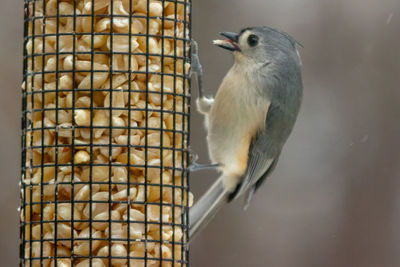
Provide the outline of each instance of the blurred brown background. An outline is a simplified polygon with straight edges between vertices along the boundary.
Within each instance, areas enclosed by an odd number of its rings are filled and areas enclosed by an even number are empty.
[[[269,0],[193,0],[193,34],[201,46],[201,58],[205,73],[205,84],[209,94],[214,94],[222,78],[232,64],[232,56],[211,44],[219,31],[236,31],[245,26],[268,25],[287,31],[304,44],[305,48],[300,50],[304,66],[304,100],[298,123],[284,150],[276,170],[256,196],[249,211],[242,211],[242,200],[225,207],[209,226],[191,245],[191,263],[192,267],[209,266],[261,266],[284,267],[336,266],[389,267],[400,266],[400,22],[400,2],[396,0]],[[18,186],[20,166],[20,85],[22,77],[23,1],[2,0],[3,5],[0,11],[0,79],[1,83],[0,112],[1,137],[0,142],[0,201],[2,205],[0,225],[0,252],[1,266],[18,266],[18,223],[17,208],[19,204]],[[201,115],[193,110],[192,125],[192,146],[199,152],[202,163],[208,161]],[[192,189],[198,197],[217,176],[212,171],[191,175]]]

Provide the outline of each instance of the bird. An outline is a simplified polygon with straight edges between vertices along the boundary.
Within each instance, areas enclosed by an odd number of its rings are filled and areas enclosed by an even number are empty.
[[[213,44],[233,53],[234,63],[222,81],[215,98],[204,96],[203,79],[203,73],[198,54],[198,45],[194,42],[191,71],[197,77],[199,93],[197,101],[197,110],[205,116],[205,126],[207,130],[207,141],[209,157],[220,173],[219,177],[208,190],[189,210],[189,241],[208,224],[224,204],[245,195],[245,209],[249,206],[254,194],[266,180],[276,166],[283,147],[292,131],[300,109],[303,95],[302,64],[298,49],[301,44],[288,34],[275,28],[264,26],[243,28],[239,33],[229,32],[221,32],[222,40],[215,40]]]

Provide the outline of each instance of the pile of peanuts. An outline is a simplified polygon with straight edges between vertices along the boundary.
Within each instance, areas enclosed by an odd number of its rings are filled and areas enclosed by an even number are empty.
[[[187,261],[183,244],[187,241],[183,218],[184,208],[193,205],[193,195],[187,191],[186,175],[181,170],[187,164],[180,149],[186,149],[188,119],[183,114],[188,112],[188,84],[183,76],[175,77],[167,74],[188,74],[190,64],[171,56],[184,57],[188,52],[189,43],[160,36],[187,38],[189,33],[182,21],[188,20],[187,3],[153,0],[37,0],[28,2],[26,13],[28,27],[26,47],[27,59],[27,73],[23,88],[26,100],[24,156],[26,160],[23,174],[21,220],[23,226],[24,262],[25,266],[95,266],[145,266],[144,258],[148,266],[184,266]],[[148,52],[149,56],[135,55]],[[146,15],[151,17],[147,24]],[[111,19],[110,14],[118,15]]]

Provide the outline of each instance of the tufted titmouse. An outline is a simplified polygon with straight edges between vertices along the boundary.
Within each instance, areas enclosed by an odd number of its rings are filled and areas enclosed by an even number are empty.
[[[296,47],[298,43],[290,35],[269,27],[250,27],[242,30],[239,34],[227,32],[221,34],[226,40],[215,40],[214,44],[225,49],[232,51],[234,55],[234,64],[223,80],[214,99],[204,97],[201,66],[198,57],[196,44],[192,60],[192,72],[196,74],[200,93],[197,102],[198,111],[205,115],[205,122],[208,132],[207,138],[209,155],[214,166],[218,165],[222,175],[190,210],[190,239],[209,222],[223,204],[237,198],[246,193],[247,197],[246,208],[257,189],[261,186],[276,165],[283,146],[292,130],[298,114],[302,98],[301,60]]]

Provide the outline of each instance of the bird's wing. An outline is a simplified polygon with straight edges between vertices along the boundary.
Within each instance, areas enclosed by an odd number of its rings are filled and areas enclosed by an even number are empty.
[[[266,172],[259,178],[255,184],[248,189],[246,194],[245,201],[244,210],[247,210],[250,205],[252,199],[255,193],[260,186],[265,182],[267,177],[273,172],[277,164],[279,157],[278,155],[269,166]]]
[[[270,101],[263,128],[258,131],[253,138],[248,153],[247,168],[240,184],[235,192],[237,194],[231,194],[230,199],[240,197],[243,193],[253,190],[249,193],[250,197],[254,192],[263,182],[272,171],[276,164],[282,149],[294,126],[301,104],[303,90],[300,72],[286,72],[279,75],[272,75],[262,78],[265,83],[265,92],[269,92]]]
[[[246,172],[242,179],[242,181],[235,192],[231,195],[231,199],[236,198],[247,192],[249,192],[250,197],[271,172],[276,165],[280,152],[290,133],[293,127],[296,115],[283,108],[279,101],[273,101],[268,110],[265,122],[265,128],[257,132],[253,139],[249,149],[247,167]],[[254,190],[251,192],[248,190]]]

